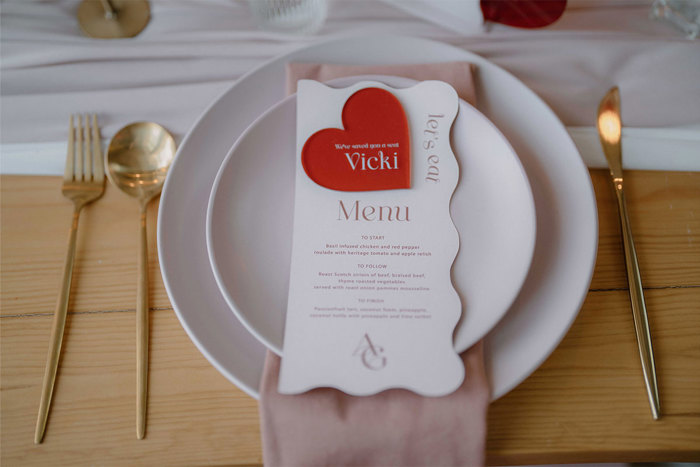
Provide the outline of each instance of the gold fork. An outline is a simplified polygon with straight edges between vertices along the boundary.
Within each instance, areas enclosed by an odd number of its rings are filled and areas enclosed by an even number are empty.
[[[84,206],[97,199],[103,194],[105,177],[100,136],[96,115],[92,114],[90,123],[85,115],[85,127],[83,128],[81,115],[77,115],[77,127],[74,126],[74,120],[71,114],[66,163],[62,188],[62,194],[73,202],[74,208],[67,252],[63,274],[63,279],[54,315],[37,422],[34,441],[37,445],[42,442],[51,401],[63,337],[68,305],[75,254],[77,233],[80,213]]]

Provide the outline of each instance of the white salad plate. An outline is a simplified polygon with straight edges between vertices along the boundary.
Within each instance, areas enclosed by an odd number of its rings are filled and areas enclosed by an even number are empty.
[[[212,188],[207,215],[207,245],[213,272],[223,296],[236,315],[251,333],[277,354],[282,355],[291,254],[296,162],[296,96],[292,95],[267,111],[242,134],[224,161]],[[452,268],[453,283],[463,303],[463,313],[454,335],[454,347],[459,352],[465,351],[490,331],[503,316],[519,292],[529,269],[534,251],[536,226],[534,200],[522,165],[508,142],[493,124],[468,103],[461,100],[458,115],[451,129],[451,145],[459,164],[460,180],[451,201],[451,215],[460,237],[459,251]],[[397,88],[410,87],[418,82],[405,78],[382,76],[361,76],[337,79],[327,83],[333,87],[345,87],[361,82],[378,82]]]
[[[288,62],[317,62],[367,65],[467,61],[476,65],[477,108],[496,125],[514,148],[527,174],[535,203],[537,231],[533,261],[520,293],[504,317],[485,337],[485,358],[493,399],[500,397],[515,387],[534,371],[558,345],[575,319],[588,290],[597,250],[597,215],[594,195],[589,175],[572,140],[557,117],[541,99],[514,76],[480,56],[453,46],[424,39],[385,35],[335,39],[303,48],[272,60],[243,76],[206,109],[182,142],[165,184],[160,203],[158,225],[158,246],[161,270],[168,295],[181,324],[197,347],[222,374],[253,397],[257,397],[266,349],[245,327],[232,312],[217,285],[209,260],[206,242],[206,212],[211,189],[222,162],[245,129],[262,114],[285,97],[285,67]]]

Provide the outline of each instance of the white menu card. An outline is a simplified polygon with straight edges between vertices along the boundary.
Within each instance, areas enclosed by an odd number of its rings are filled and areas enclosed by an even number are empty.
[[[333,387],[353,395],[370,395],[389,388],[404,388],[426,396],[447,395],[459,387],[464,377],[464,367],[453,346],[453,331],[461,315],[461,303],[451,281],[451,268],[459,248],[459,237],[448,210],[459,176],[459,168],[450,145],[450,131],[458,111],[458,96],[452,87],[440,81],[426,81],[405,89],[394,89],[380,83],[366,81],[338,90],[308,79],[298,82],[297,107],[297,161],[292,255],[283,357],[278,390],[285,394],[300,393],[316,387]]]

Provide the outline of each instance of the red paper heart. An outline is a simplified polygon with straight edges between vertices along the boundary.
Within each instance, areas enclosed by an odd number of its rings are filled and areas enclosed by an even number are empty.
[[[489,21],[496,22],[520,28],[538,28],[546,26],[552,23],[561,17],[566,7],[567,0],[481,0],[480,5],[485,19]]]
[[[364,88],[350,96],[343,107],[342,115],[343,129],[329,128],[318,131],[308,138],[303,147],[301,156],[303,168],[310,178],[323,187],[341,191],[368,191],[410,188],[410,140],[407,118],[399,100],[391,92],[378,88]]]

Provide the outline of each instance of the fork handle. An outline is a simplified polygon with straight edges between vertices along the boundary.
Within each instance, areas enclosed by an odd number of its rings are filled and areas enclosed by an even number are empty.
[[[661,413],[652,342],[637,256],[628,216],[622,183],[616,184],[615,189],[618,205],[618,209],[622,231],[622,237],[628,283],[635,330],[646,388],[653,419],[658,420]]]
[[[136,425],[137,439],[143,439],[145,434],[148,391],[148,355],[149,333],[149,303],[148,299],[149,289],[148,264],[147,237],[147,201],[141,203],[140,222],[139,259],[136,314],[137,340],[137,414]]]
[[[37,445],[43,441],[48,414],[50,408],[63,338],[69,300],[75,256],[78,225],[82,205],[76,204],[74,209],[68,244],[68,248],[64,268],[62,284],[59,294],[53,320],[48,353],[45,369],[41,396],[34,441]]]

